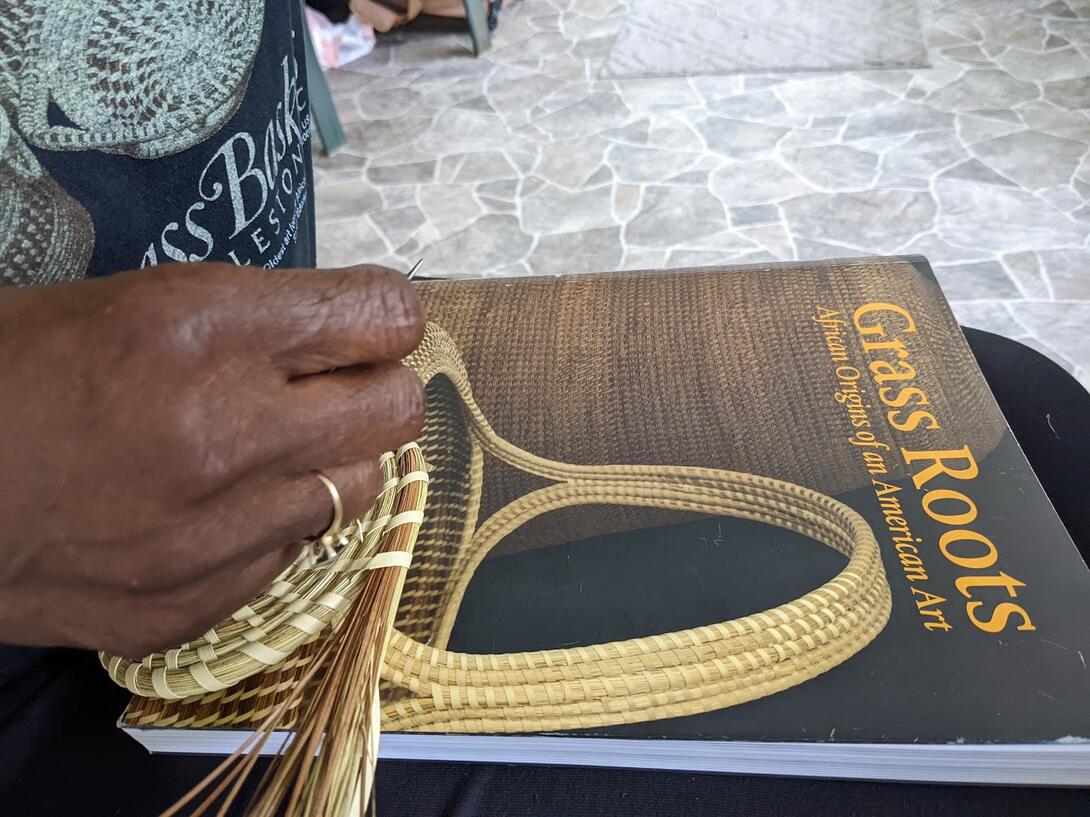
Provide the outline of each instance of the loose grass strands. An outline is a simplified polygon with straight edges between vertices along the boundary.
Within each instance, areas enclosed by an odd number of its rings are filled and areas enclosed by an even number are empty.
[[[362,590],[340,626],[326,636],[301,680],[242,747],[162,817],[171,817],[218,778],[222,778],[193,814],[198,817],[223,796],[218,816],[223,817],[236,800],[265,743],[288,710],[299,704],[298,724],[290,745],[274,760],[245,812],[252,817],[275,817],[283,813],[303,817],[346,817],[363,814],[372,791],[377,753],[379,722],[378,684],[385,652],[426,499],[425,465],[417,447],[408,445],[397,454],[400,477],[380,550],[370,558]]]
[[[368,725],[364,717],[373,707],[367,692],[367,675],[384,640],[379,623],[385,620],[385,611],[375,609],[382,604],[382,587],[387,570],[379,570],[370,578],[349,620],[337,635],[328,673],[313,694],[300,718],[300,726],[292,746],[270,772],[249,813],[253,817],[274,817],[286,803],[286,814],[348,816],[362,766],[365,762],[361,737]]]
[[[288,814],[315,815],[340,815],[361,814],[369,799],[377,760],[377,693],[383,658],[410,558],[426,495],[426,481],[410,478],[424,470],[418,449],[411,448],[401,454],[410,461],[401,471],[407,474],[399,488],[391,522],[392,532],[373,561],[380,566],[370,570],[358,604],[337,637],[330,668],[302,717],[296,741],[279,764],[250,812],[253,817],[274,817],[286,799]],[[317,754],[306,747],[316,747],[321,740],[321,751]],[[411,520],[407,524],[393,525],[399,519]]]
[[[340,815],[361,814],[370,797],[377,757],[377,695],[382,662],[415,537],[415,529],[398,527],[373,561],[381,566],[371,570],[356,606],[337,635],[330,667],[302,715],[295,742],[274,769],[249,813],[253,817],[276,817],[286,800],[288,815]],[[393,520],[408,516],[420,522],[426,482],[418,480],[405,484],[394,509]],[[418,473],[418,468],[408,468],[408,474]],[[414,450],[409,456],[419,456]]]
[[[302,691],[312,680],[322,665],[323,655],[319,653],[300,677],[291,694],[275,707],[238,749],[229,756],[171,807],[161,813],[160,817],[174,817],[214,782],[220,780],[219,784],[196,808],[189,817],[198,817],[211,807],[231,782],[240,776],[244,779],[252,768],[266,743],[293,705],[297,703]],[[227,800],[220,812],[222,814],[231,804],[237,795],[236,790]],[[328,651],[329,645],[327,641],[322,652]]]

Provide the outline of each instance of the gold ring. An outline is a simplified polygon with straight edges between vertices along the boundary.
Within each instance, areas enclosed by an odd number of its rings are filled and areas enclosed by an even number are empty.
[[[333,516],[331,524],[323,534],[305,542],[309,547],[309,566],[316,566],[335,559],[339,553],[335,546],[347,544],[347,539],[341,531],[343,520],[343,503],[339,492],[333,481],[323,472],[317,470],[313,472],[329,492],[333,507]]]

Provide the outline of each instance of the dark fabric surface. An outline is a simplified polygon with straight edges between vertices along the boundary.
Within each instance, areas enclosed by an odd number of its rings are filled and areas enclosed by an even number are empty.
[[[957,817],[1048,814],[1053,816],[1090,814],[1090,791],[871,783],[727,775],[698,775],[620,770],[397,762],[380,764],[377,803],[381,817],[540,815],[724,815],[769,816],[859,815]],[[152,756],[113,726],[128,694],[112,685],[92,655],[72,650],[5,652],[0,658],[14,677],[0,689],[0,810],[6,814],[128,817],[158,813],[218,762],[215,758]],[[1085,556],[1089,551],[1090,505],[1084,499],[1090,479],[1090,396],[1064,371],[1028,347],[993,335],[967,330],[971,346],[1017,437]],[[13,660],[21,662],[15,675]]]
[[[965,333],[980,367],[1024,452],[1085,560],[1090,564],[1090,396],[1077,381],[1049,359],[1034,350],[1000,336],[979,330],[967,329]]]

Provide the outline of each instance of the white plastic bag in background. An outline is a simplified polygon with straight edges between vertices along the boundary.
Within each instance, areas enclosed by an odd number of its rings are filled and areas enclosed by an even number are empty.
[[[368,54],[373,50],[375,43],[374,30],[354,16],[350,16],[344,23],[333,23],[319,11],[305,7],[306,21],[319,63],[323,71],[341,66]]]

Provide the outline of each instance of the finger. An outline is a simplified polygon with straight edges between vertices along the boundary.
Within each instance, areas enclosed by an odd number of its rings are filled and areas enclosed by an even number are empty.
[[[212,552],[202,553],[182,544],[176,548],[174,567],[166,581],[154,591],[200,581],[205,576],[239,559],[251,558],[285,546],[293,546],[298,555],[301,541],[323,535],[334,520],[334,504],[330,491],[313,471],[305,471],[266,490],[259,489],[247,494],[238,493],[220,503],[202,519],[201,528],[221,533],[223,545]],[[381,481],[377,460],[364,460],[353,464],[321,469],[335,487],[342,505],[342,526],[361,516],[372,506],[381,486]]]
[[[283,448],[284,467],[293,471],[314,468],[316,464],[331,467],[377,457],[419,437],[424,423],[425,401],[423,384],[415,373],[398,362],[371,368],[352,368],[292,381],[287,387],[288,396],[277,400],[280,406],[277,423],[282,429],[278,436]]]
[[[152,602],[157,617],[165,629],[150,638],[139,655],[176,646],[180,643],[196,638],[240,608],[258,598],[284,570],[297,559],[301,551],[297,540],[290,545],[262,552],[255,558],[240,557],[229,561],[185,584],[156,593]],[[372,506],[379,487],[377,465],[368,464],[336,468],[325,472],[341,494],[344,524],[364,514]],[[310,513],[311,519],[300,525],[310,525],[308,537],[323,534],[333,519],[332,499],[324,484],[312,473],[300,478],[298,489],[292,495],[301,507],[326,509]],[[149,594],[136,594],[129,598],[137,602],[149,598]],[[316,528],[312,520],[317,518],[322,520]]]
[[[150,651],[169,649],[199,637],[243,606],[252,603],[268,589],[274,580],[298,558],[300,551],[298,546],[292,545],[262,554],[254,560],[231,562],[193,582],[157,595],[152,602],[163,622],[172,624],[169,631],[158,634]]]
[[[398,360],[410,353],[422,339],[424,330],[424,312],[414,287],[400,272],[377,266],[360,266],[334,270],[300,270],[270,271],[262,275],[255,309],[249,318],[253,340],[269,353],[275,366],[291,378],[359,364]]]
[[[166,264],[149,270],[111,276],[101,290],[108,295],[106,308],[126,317],[145,335],[149,326],[189,354],[206,346],[267,361],[285,377],[303,376],[340,367],[402,359],[417,346],[424,334],[424,312],[415,288],[401,273],[384,267],[365,265],[333,270],[266,270],[224,263]]]
[[[148,654],[176,647],[180,644],[197,638],[260,595],[298,556],[299,548],[293,546],[262,554],[258,559],[223,567],[199,581],[154,594],[117,592],[114,588],[82,587],[76,591],[80,604],[73,604],[71,592],[55,586],[46,588],[44,601],[53,594],[54,628],[65,634],[64,642],[69,645],[102,650],[137,660]]]
[[[377,461],[368,460],[351,465],[320,470],[332,483],[342,506],[341,528],[365,515],[373,505],[382,487],[381,476]],[[306,527],[306,532],[299,538],[306,539],[318,537],[327,531],[334,520],[334,502],[330,489],[318,478],[317,471],[300,477],[297,499],[300,505],[312,511],[306,522],[300,522],[300,527]]]
[[[298,543],[261,553],[253,560],[242,557],[231,560],[187,583],[153,594],[135,594],[129,597],[130,602],[140,604],[149,599],[158,625],[155,631],[148,634],[135,655],[139,657],[152,652],[174,647],[183,642],[196,638],[243,606],[258,598],[284,570],[298,558],[300,551]],[[332,469],[326,474],[338,488],[345,487],[343,519],[346,523],[364,514],[376,499],[370,487],[372,469],[357,466]],[[309,474],[310,482],[320,487],[309,497],[302,483],[296,495],[301,505],[319,506],[323,501],[330,507],[317,535],[328,529],[333,516],[331,496],[324,485],[314,474]]]
[[[49,560],[38,567],[53,585],[69,588],[86,587],[155,595],[198,582],[232,563],[263,558],[268,552],[277,552],[286,547],[299,554],[303,540],[324,534],[334,517],[334,505],[329,491],[313,472],[305,472],[289,478],[270,481],[251,480],[211,497],[160,530],[105,546],[99,558],[83,561]],[[377,461],[370,460],[324,470],[341,496],[344,524],[364,514],[373,502],[381,486]]]

